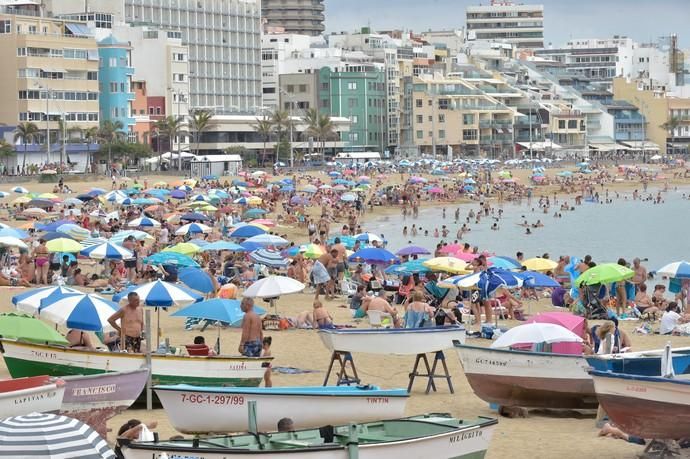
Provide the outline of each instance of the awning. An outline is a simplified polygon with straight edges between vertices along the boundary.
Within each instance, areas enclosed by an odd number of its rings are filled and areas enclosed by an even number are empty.
[[[660,149],[659,145],[649,141],[625,141],[621,143],[627,146],[634,150],[655,151],[661,150]]]
[[[66,71],[65,69],[53,68],[41,68],[42,71],[46,73],[66,73]]]
[[[614,151],[617,149],[618,145],[614,143],[615,144],[605,143],[591,143],[590,142],[589,147],[595,149],[599,151]]]
[[[83,24],[73,23],[66,23],[65,25],[70,32],[75,36],[84,37],[89,37],[93,35],[90,30],[87,26]]]
[[[532,142],[532,150],[544,151],[548,149],[556,150],[560,150],[562,147],[559,145],[548,141],[544,142]],[[530,142],[516,142],[521,146],[528,149],[530,148]]]

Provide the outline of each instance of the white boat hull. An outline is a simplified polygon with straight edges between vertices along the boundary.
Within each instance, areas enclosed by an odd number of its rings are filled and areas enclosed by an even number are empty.
[[[454,340],[464,344],[466,337],[466,330],[461,327],[445,327],[441,328],[397,329],[352,329],[340,331],[320,330],[319,334],[325,346],[332,351],[355,352],[390,355],[414,355],[446,350],[452,348]]]
[[[36,387],[9,392],[4,393],[0,393],[0,420],[9,417],[26,415],[35,412],[47,413],[52,412],[57,412],[61,406],[65,389],[63,381],[57,381],[53,383]]]
[[[256,401],[258,427],[259,431],[276,431],[278,421],[286,416],[292,418],[296,429],[310,428],[331,425],[346,424],[350,422],[368,422],[383,419],[391,419],[403,417],[408,396],[379,396],[363,394],[358,396],[261,394],[217,392],[169,389],[156,389],[157,395],[162,404],[171,423],[176,430],[186,434],[239,432],[248,430],[248,418],[247,409],[249,401]]]
[[[358,459],[479,459],[484,457],[496,425],[491,425],[467,430],[460,432],[449,432],[427,437],[382,443],[358,445]],[[206,452],[201,450],[187,451],[165,450],[139,450],[126,447],[122,449],[125,459],[162,459],[164,452],[168,458],[220,459],[255,459],[263,455],[271,458],[344,459],[350,459],[347,449],[342,448],[327,450],[286,450],[285,452],[273,451],[232,452],[228,451]]]
[[[455,346],[466,376],[476,395],[483,400],[505,406],[517,406],[541,408],[596,408],[597,402],[591,377],[587,373],[588,364],[583,357],[571,355],[502,350],[469,346]]]

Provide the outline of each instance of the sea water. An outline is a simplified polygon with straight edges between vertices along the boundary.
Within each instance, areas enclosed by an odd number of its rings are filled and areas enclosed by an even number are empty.
[[[672,261],[690,260],[690,202],[687,198],[690,189],[685,188],[662,193],[663,204],[655,204],[650,201],[633,200],[631,192],[621,193],[618,199],[612,192],[613,203],[584,202],[576,207],[574,199],[559,197],[558,205],[552,205],[546,214],[538,207],[538,197],[529,204],[525,198],[518,204],[490,200],[497,213],[499,208],[503,209],[503,215],[499,221],[483,216],[478,225],[473,218],[468,225],[471,229],[460,241],[498,255],[515,257],[517,251],[523,252],[526,259],[548,253],[551,259],[556,259],[561,255],[583,257],[589,253],[597,263],[615,262],[621,257],[630,263],[636,257],[649,260],[643,263],[651,272]],[[456,238],[457,230],[466,220],[469,210],[479,211],[479,203],[461,205],[441,204],[421,209],[417,218],[404,218],[401,214],[375,218],[365,224],[367,231],[385,236],[387,247],[392,252],[411,244],[427,248],[433,254],[436,245],[444,238],[433,236],[435,229],[446,225],[450,232],[445,241],[452,243]],[[544,227],[530,228],[531,234],[527,235],[525,227],[519,226],[525,219],[530,225],[541,219]],[[422,229],[416,237],[411,236],[410,228],[414,224]],[[575,211],[560,211],[560,205],[566,201]],[[457,208],[461,209],[459,221],[455,223],[454,213]],[[403,226],[408,226],[408,236],[402,236]],[[499,230],[490,229],[494,221],[498,224]],[[556,212],[562,214],[561,218],[553,217]],[[441,214],[444,206],[446,210],[446,218]],[[656,197],[656,189],[648,191]],[[424,230],[430,231],[425,238]]]

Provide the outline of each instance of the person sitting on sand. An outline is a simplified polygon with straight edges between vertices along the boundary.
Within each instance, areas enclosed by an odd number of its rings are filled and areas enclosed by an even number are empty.
[[[516,320],[516,311],[521,317],[522,311],[518,308],[522,307],[522,302],[520,301],[505,288],[499,288],[496,293],[496,298],[500,303],[500,305],[506,308],[507,312],[508,318],[512,320]]]
[[[405,328],[420,328],[428,325],[433,317],[434,317],[435,311],[428,303],[426,303],[424,294],[418,291],[414,291],[411,296],[411,302],[407,305],[404,318]]]
[[[202,336],[200,335],[195,337],[193,341],[194,345],[206,345],[205,340],[206,339]],[[212,348],[208,347],[208,356],[213,356],[217,355],[215,351]]]
[[[65,337],[69,343],[69,347],[72,348],[85,349],[92,350],[96,349],[90,336],[82,331],[74,329],[70,329]]]
[[[629,335],[623,330],[618,327],[618,319],[612,316],[611,320],[605,322],[601,325],[595,325],[592,329],[592,335],[594,347],[594,353],[599,354],[617,353],[628,352],[632,345]],[[610,335],[611,339],[611,348],[607,349],[602,345]]]
[[[386,293],[383,289],[378,292],[378,296],[372,297],[366,297],[363,301],[362,307],[365,313],[371,310],[378,311],[389,314],[392,317],[395,328],[400,328],[400,320],[398,317],[398,313],[396,308],[392,307],[386,298]]]
[[[666,310],[661,318],[660,328],[659,333],[662,335],[667,335],[679,333],[679,325],[690,322],[690,314],[681,314],[677,302],[673,301],[668,303]]]
[[[666,287],[660,284],[654,285],[654,291],[652,295],[652,304],[660,310],[665,310],[668,304],[666,299],[664,297],[666,291]]]
[[[331,329],[335,328],[332,318],[321,302],[320,300],[314,300],[313,305],[313,318],[317,325],[319,329]]]
[[[642,316],[646,314],[653,317],[660,312],[658,308],[653,304],[652,298],[648,295],[647,290],[647,286],[644,284],[639,284],[637,292],[634,299],[635,307]]]

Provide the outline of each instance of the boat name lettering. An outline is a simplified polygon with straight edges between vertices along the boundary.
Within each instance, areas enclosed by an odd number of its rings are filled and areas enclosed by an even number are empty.
[[[24,396],[25,397],[15,398],[14,401],[15,405],[19,405],[31,402],[52,398],[56,396],[56,392],[54,391],[49,392]]]
[[[635,392],[639,392],[637,393],[643,392],[647,392],[647,388],[646,387],[638,386],[626,386],[626,391]]]
[[[451,444],[459,443],[465,440],[480,437],[484,434],[481,430],[472,430],[474,431],[465,432],[455,435],[451,436],[449,440]]]
[[[57,354],[55,353],[42,351],[38,351],[32,350],[31,353],[34,357],[37,357],[41,359],[53,360],[57,359]]]
[[[389,402],[389,398],[387,397],[367,397],[367,402],[370,404],[388,404]]]
[[[230,395],[219,394],[213,395],[209,394],[207,395],[191,393],[181,393],[181,399],[182,403],[197,404],[231,405],[245,405],[245,397],[241,395],[237,395],[229,394]]]
[[[489,359],[481,358],[476,358],[475,363],[482,365],[500,366],[504,367],[508,365],[508,361],[502,361]]]
[[[233,371],[246,370],[247,368],[246,364],[245,362],[241,362],[239,363],[235,363],[231,364],[228,366],[228,370],[235,370]]]
[[[167,459],[203,459],[202,457],[198,456],[179,455],[175,454],[167,454],[167,456],[163,456],[169,458]],[[163,457],[160,454],[158,457],[159,458]]]
[[[115,393],[117,388],[116,384],[107,385],[90,387],[73,388],[73,396],[86,396],[108,394]]]

